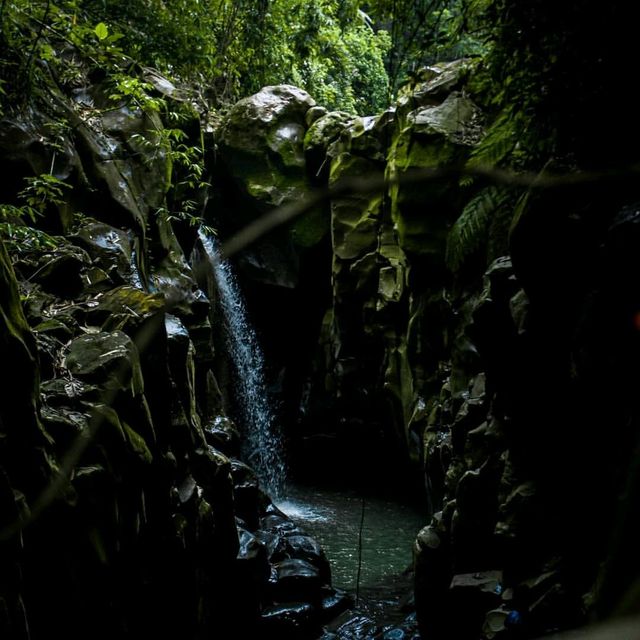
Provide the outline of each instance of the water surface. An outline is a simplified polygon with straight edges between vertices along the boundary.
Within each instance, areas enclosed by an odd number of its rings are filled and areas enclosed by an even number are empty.
[[[359,547],[359,533],[363,510],[362,496],[352,490],[332,490],[323,488],[298,486],[287,488],[287,498],[277,502],[277,506],[320,542],[331,564],[333,586],[355,592],[358,571]],[[376,497],[366,497],[364,501],[364,517],[362,529],[362,556],[360,582],[360,590],[376,587],[393,580],[411,565],[413,542],[417,533],[426,523],[426,516],[414,506]]]

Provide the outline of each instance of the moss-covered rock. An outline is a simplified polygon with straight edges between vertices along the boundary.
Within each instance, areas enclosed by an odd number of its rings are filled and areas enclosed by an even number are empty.
[[[318,182],[323,182],[328,174],[330,165],[327,161],[327,154],[330,147],[340,139],[355,119],[353,115],[339,111],[334,111],[321,116],[311,123],[304,139],[304,150],[306,158],[307,168],[309,175]]]
[[[482,117],[479,108],[461,93],[452,93],[440,104],[424,106],[407,114],[392,142],[387,170],[391,176],[401,177],[404,173],[414,170],[461,166],[468,157],[472,148],[482,136]],[[418,185],[407,185],[393,184],[390,191],[392,217],[397,227],[401,245],[406,251],[427,255],[441,263],[446,243],[446,236],[458,210],[458,204],[451,194],[455,192],[455,183],[450,179],[427,179]]]
[[[306,129],[305,114],[315,103],[307,93],[289,84],[263,88],[259,93],[239,101],[228,113],[220,129],[221,152],[232,176],[259,208],[276,206],[302,195],[305,189],[304,153],[303,144]]]

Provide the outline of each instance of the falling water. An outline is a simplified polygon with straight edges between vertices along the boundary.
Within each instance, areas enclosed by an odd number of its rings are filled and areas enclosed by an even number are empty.
[[[255,470],[262,485],[275,497],[282,493],[285,477],[282,441],[274,420],[274,415],[268,402],[264,378],[264,358],[254,330],[249,322],[243,299],[229,262],[219,260],[215,241],[200,229],[199,236],[211,262],[220,297],[220,304],[225,318],[226,342],[235,370],[235,394],[245,431],[243,454],[248,464]]]

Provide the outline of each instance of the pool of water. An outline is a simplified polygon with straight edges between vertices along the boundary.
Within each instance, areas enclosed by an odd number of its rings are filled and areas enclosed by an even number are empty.
[[[355,592],[359,561],[359,530],[362,521],[362,545],[360,569],[360,590],[372,588],[393,580],[411,565],[413,542],[417,533],[426,523],[426,515],[414,506],[387,499],[367,496],[364,501],[364,512],[362,496],[354,491],[339,491],[313,487],[288,487],[287,497],[277,502],[277,506],[318,541],[323,547],[331,565],[333,586]]]

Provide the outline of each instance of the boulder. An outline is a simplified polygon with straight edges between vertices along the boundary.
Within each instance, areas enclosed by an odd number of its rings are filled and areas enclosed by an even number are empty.
[[[321,595],[321,588],[323,584],[319,569],[307,561],[295,558],[288,558],[275,563],[274,566],[275,572],[270,582],[270,591],[275,602],[288,602],[300,600],[311,602],[319,602]]]
[[[234,179],[258,207],[277,206],[301,195],[305,188],[303,143],[306,129],[305,116],[307,111],[316,104],[307,93],[291,85],[279,85],[263,88],[260,92],[238,102],[231,108],[220,130],[221,153]]]

